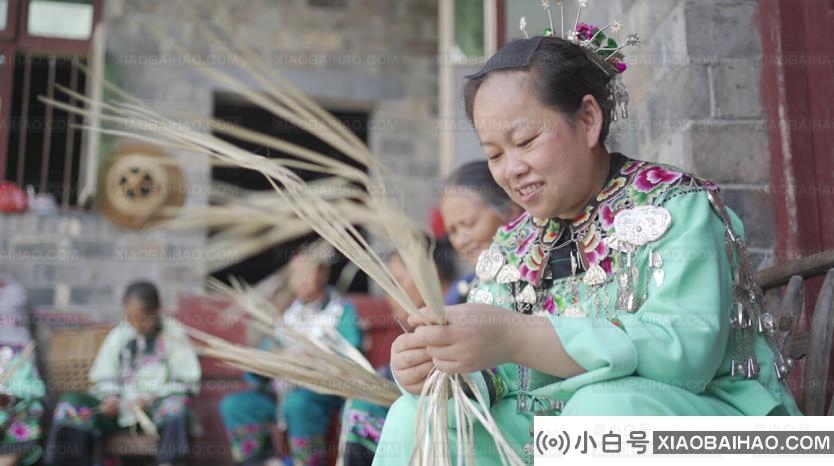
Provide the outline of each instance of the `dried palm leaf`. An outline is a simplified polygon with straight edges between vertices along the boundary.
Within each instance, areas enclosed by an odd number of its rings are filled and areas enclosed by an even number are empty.
[[[135,404],[132,403],[128,404],[128,409],[132,415],[136,418],[137,422],[145,434],[155,439],[159,439],[159,433],[154,424],[142,408]]]
[[[282,350],[267,351],[236,345],[192,328],[185,329],[190,336],[201,343],[197,350],[199,354],[221,360],[230,367],[272,378],[278,378],[290,381],[294,385],[324,394],[335,395],[347,398],[358,398],[384,406],[390,406],[399,396],[399,392],[393,383],[356,365],[353,361],[340,356],[327,353],[297,352]]]
[[[313,195],[308,185],[288,167],[251,153],[211,135],[202,134],[140,106],[126,103],[104,104],[81,99],[85,105],[98,105],[110,112],[100,118],[104,121],[137,127],[152,124],[156,137],[198,153],[209,154],[220,162],[258,171],[264,175],[280,199],[288,205],[297,217],[366,273],[411,315],[423,322],[445,323],[439,282],[424,236],[418,227],[400,211],[390,206],[385,195],[368,197],[362,212],[369,215],[368,224],[386,240],[394,245],[415,280],[423,298],[435,315],[430,318],[414,305],[393,277],[379,256],[359,233],[358,229],[341,215],[341,211],[333,201]],[[265,88],[266,95],[257,93],[238,77],[207,66],[195,65],[204,73],[243,96],[252,103],[300,127],[311,128],[309,132],[371,170],[378,179],[382,178],[382,168],[367,148],[340,123],[331,119],[327,112],[269,69],[251,52],[231,38],[224,42],[208,28],[200,27],[210,40],[231,53],[227,43],[242,51],[243,58],[238,57],[239,67]],[[496,440],[500,457],[505,464],[521,465],[521,460],[504,439],[490,414],[488,404],[480,397],[474,402],[463,395],[463,386],[468,383],[474,394],[478,392],[465,376],[435,372],[427,379],[421,399],[422,414],[417,446],[413,459],[416,464],[450,464],[447,430],[447,400],[451,394],[458,422],[463,422],[458,453],[458,464],[468,464],[472,459],[464,453],[471,450],[473,422],[476,418]],[[299,150],[292,154],[324,170],[333,169],[350,173],[350,164],[322,160],[319,155]],[[239,366],[254,365],[263,370],[276,370],[268,361],[254,361],[243,358],[229,363]],[[292,148],[247,132],[232,129],[235,134],[286,149]],[[88,111],[47,99],[41,99],[68,111],[84,114]],[[370,187],[370,176],[356,176],[351,180]],[[316,375],[303,370],[305,383],[314,384]],[[127,134],[132,132],[92,128],[99,131]],[[231,355],[240,356],[241,352],[223,347]]]

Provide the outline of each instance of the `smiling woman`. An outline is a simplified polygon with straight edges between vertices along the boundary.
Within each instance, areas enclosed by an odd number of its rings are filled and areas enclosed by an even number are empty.
[[[588,48],[599,29],[582,24],[570,38],[538,37],[510,42],[469,79],[465,91],[467,111],[481,140],[493,179],[526,213],[500,227],[487,250],[481,253],[476,266],[477,279],[467,304],[445,308],[449,324],[422,326],[395,341],[391,361],[398,351],[427,354],[437,371],[468,374],[491,405],[491,412],[505,437],[528,463],[532,462],[531,429],[534,415],[773,415],[800,414],[783,381],[788,369],[768,341],[775,330],[761,311],[761,293],[752,282],[738,218],[725,208],[715,184],[675,168],[636,160],[606,150],[605,141],[611,119],[627,98],[615,80],[623,69],[602,61]],[[390,409],[374,465],[408,464],[421,384],[407,366],[393,369],[405,393]],[[502,465],[488,433],[479,426],[474,430],[475,465]],[[443,210],[456,210],[461,222],[446,226],[449,230],[481,221],[462,200],[448,199]],[[460,434],[451,415],[449,437],[451,446]]]
[[[451,175],[446,183],[440,203],[440,210],[445,229],[456,252],[473,268],[480,253],[488,248],[498,227],[520,214],[520,210],[501,187],[493,180],[486,162],[477,161],[468,163],[460,167]]]

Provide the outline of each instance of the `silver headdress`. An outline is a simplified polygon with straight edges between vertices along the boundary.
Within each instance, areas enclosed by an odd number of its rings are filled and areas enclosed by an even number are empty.
[[[609,97],[613,104],[612,109],[612,118],[616,121],[619,117],[628,118],[627,106],[629,101],[629,95],[620,75],[627,69],[622,51],[627,46],[639,46],[640,40],[638,34],[629,34],[624,44],[620,45],[605,32],[618,33],[623,26],[619,21],[615,20],[601,28],[596,26],[579,22],[583,8],[587,7],[587,0],[577,0],[578,8],[577,14],[572,28],[565,31],[564,6],[563,0],[542,0],[542,6],[546,10],[549,21],[549,27],[545,29],[542,37],[560,37],[576,44],[590,51],[589,55],[594,61],[611,79],[609,83],[610,92]],[[561,14],[561,23],[560,34],[556,35],[551,8],[554,3],[559,6]],[[519,28],[527,40],[531,39],[527,31],[527,17],[521,17]]]

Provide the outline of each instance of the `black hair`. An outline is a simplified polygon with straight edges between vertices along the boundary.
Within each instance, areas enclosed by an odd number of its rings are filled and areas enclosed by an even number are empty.
[[[142,303],[143,309],[147,314],[154,314],[158,312],[161,306],[159,294],[155,285],[146,281],[137,281],[128,285],[127,289],[124,293],[122,303],[126,302],[129,298],[134,298],[138,300]]]
[[[480,199],[488,205],[496,209],[503,215],[510,214],[509,210],[513,202],[505,191],[495,181],[489,169],[488,161],[474,161],[462,165],[455,170],[446,180],[444,192],[454,191],[459,192],[468,192],[476,195]]]
[[[424,234],[423,237],[427,244],[434,242],[434,248],[432,252],[432,258],[441,282],[450,282],[457,278],[457,253],[452,246],[447,236],[434,240],[434,236],[429,234]],[[402,256],[395,248],[388,253],[387,262],[396,258],[402,262]]]
[[[433,254],[434,263],[435,263],[439,278],[441,282],[450,282],[457,278],[457,263],[456,265],[457,254],[448,238],[444,237],[437,240]]]
[[[601,107],[603,120],[599,138],[600,144],[604,145],[609,129],[613,104],[608,86],[611,76],[602,70],[598,61],[590,56],[590,52],[578,45],[558,37],[545,37],[533,55],[529,64],[525,67],[498,69],[468,81],[464,88],[465,107],[468,118],[472,121],[474,101],[480,87],[493,73],[511,71],[529,71],[528,83],[534,96],[544,105],[569,117],[575,116],[580,109],[584,96],[591,95],[595,98]]]

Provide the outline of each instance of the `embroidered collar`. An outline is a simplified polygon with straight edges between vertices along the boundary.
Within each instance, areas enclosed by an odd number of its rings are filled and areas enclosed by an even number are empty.
[[[572,241],[577,241],[577,248],[583,268],[587,270],[593,265],[599,265],[610,275],[612,266],[609,247],[603,240],[614,232],[614,219],[620,211],[642,205],[660,203],[671,190],[686,186],[715,189],[715,185],[687,174],[676,168],[627,158],[619,154],[612,154],[612,158],[618,157],[620,167],[578,217],[569,223],[555,219],[540,219],[525,213],[497,230],[493,245],[506,259],[508,264],[518,269],[523,280],[538,287],[544,277],[550,252],[564,229],[569,227]]]

